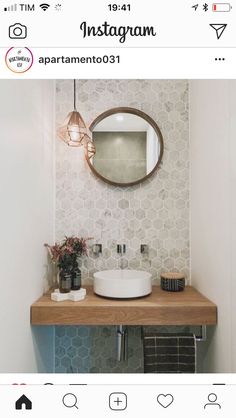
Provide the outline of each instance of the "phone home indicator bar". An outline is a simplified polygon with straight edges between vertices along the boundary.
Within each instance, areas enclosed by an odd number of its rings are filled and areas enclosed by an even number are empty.
[[[213,12],[230,12],[232,8],[231,4],[229,3],[214,3],[213,6]]]

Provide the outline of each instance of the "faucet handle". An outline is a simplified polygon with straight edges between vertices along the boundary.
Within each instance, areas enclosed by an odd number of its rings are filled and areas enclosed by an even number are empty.
[[[122,253],[122,248],[120,244],[117,244],[117,253],[120,254]]]
[[[122,254],[126,253],[126,245],[124,244],[120,245],[122,244],[117,244],[117,252],[118,254]]]
[[[94,244],[92,248],[93,252],[93,254],[97,255],[102,253],[102,244]]]

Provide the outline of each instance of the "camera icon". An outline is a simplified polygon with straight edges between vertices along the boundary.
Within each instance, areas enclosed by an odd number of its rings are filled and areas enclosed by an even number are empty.
[[[9,26],[9,37],[12,39],[25,39],[27,36],[27,28],[26,26],[19,23],[15,23],[14,25]]]

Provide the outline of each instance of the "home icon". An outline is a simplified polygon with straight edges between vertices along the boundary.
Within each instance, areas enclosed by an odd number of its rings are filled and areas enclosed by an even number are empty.
[[[23,395],[16,401],[15,405],[15,409],[18,410],[26,409],[27,410],[31,410],[32,408],[32,402],[24,395]]]

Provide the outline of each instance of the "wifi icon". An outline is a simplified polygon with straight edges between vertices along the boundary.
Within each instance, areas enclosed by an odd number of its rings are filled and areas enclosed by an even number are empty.
[[[44,11],[45,11],[51,6],[49,4],[45,3],[44,3],[40,5],[40,8]]]

